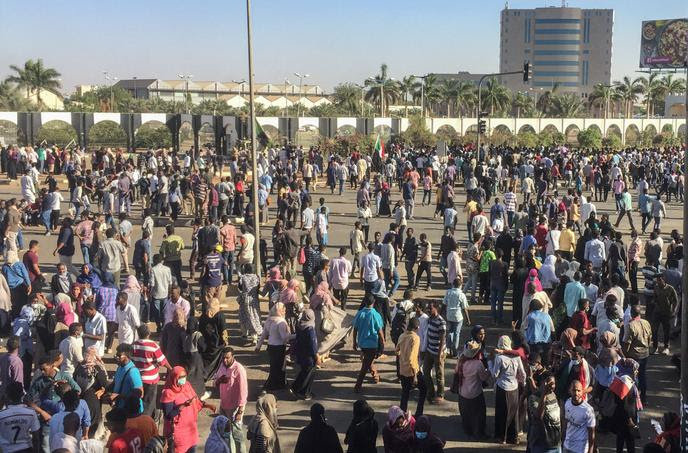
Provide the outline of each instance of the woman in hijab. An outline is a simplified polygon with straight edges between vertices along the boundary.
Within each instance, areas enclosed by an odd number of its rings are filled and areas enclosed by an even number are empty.
[[[277,410],[277,403],[274,395],[267,393],[263,393],[258,398],[256,402],[256,414],[252,419],[248,425],[248,438],[251,442],[250,449],[250,453],[281,453],[280,443],[277,430],[279,428]]]
[[[476,358],[480,360],[487,368],[487,358],[485,353],[486,349],[486,331],[482,325],[477,324],[472,327],[470,332],[471,338],[469,341],[476,341],[479,345],[479,350],[476,356]],[[466,341],[466,346],[468,343]]]
[[[374,417],[374,411],[365,400],[357,400],[353,406],[353,418],[346,432],[344,443],[348,446],[347,453],[376,453],[377,450],[375,446],[378,433],[378,425]]]
[[[629,358],[619,361],[619,370],[617,378],[625,384],[621,386],[615,385],[608,388],[613,394],[615,402],[615,409],[612,417],[605,417],[602,419],[608,423],[608,427],[612,432],[616,434],[616,452],[622,452],[625,443],[627,453],[635,453],[635,438],[640,437],[638,423],[638,413],[643,407],[638,389],[636,384],[639,365],[635,360]]]
[[[269,303],[269,309],[278,301],[280,297],[280,293],[283,287],[282,282],[283,282],[280,270],[278,266],[275,266],[269,270],[268,277],[264,287],[260,291],[260,295],[268,297]]]
[[[198,413],[205,407],[212,412],[216,410],[215,406],[206,402],[202,402],[187,379],[187,372],[182,366],[175,366],[168,374],[167,379],[161,395],[160,401],[164,416],[163,434],[168,438],[172,438],[173,446],[169,451],[185,453],[195,447],[199,440],[198,431]]]
[[[54,335],[54,344],[59,345],[61,341],[69,335],[68,330],[70,325],[75,322],[78,322],[78,318],[73,310],[70,297],[63,293],[55,295],[54,300],[55,314],[57,323],[55,325],[53,333]]]
[[[390,191],[389,186],[387,182],[383,182],[382,187],[380,193],[380,198],[379,205],[378,216],[384,216],[391,217],[390,200]]]
[[[414,436],[412,443],[412,453],[440,453],[444,452],[444,448],[445,442],[432,432],[430,418],[425,415],[421,415],[416,422]]]
[[[173,315],[173,320],[165,325],[162,330],[160,344],[162,350],[171,366],[180,366],[185,364],[184,346],[187,334],[186,331],[187,322],[185,313],[182,308],[178,308]]]
[[[343,452],[336,430],[326,422],[324,407],[318,403],[314,403],[310,409],[310,415],[311,421],[299,434],[295,448],[293,453],[317,453],[324,452],[341,453]]]
[[[514,262],[515,267],[510,277],[513,289],[512,322],[517,322],[517,327],[520,326],[524,292],[526,281],[528,280],[529,270],[525,265],[521,255],[517,254]]]
[[[71,302],[72,307],[74,307],[77,314],[82,318],[82,305],[85,299],[83,284],[76,282],[71,285],[69,295]]]
[[[198,320],[194,317],[190,317],[187,321],[186,336],[183,348],[185,356],[185,367],[187,370],[187,379],[193,388],[197,395],[201,395],[205,396],[205,372],[202,357],[200,351],[205,350],[205,342],[203,336],[198,328]]]
[[[20,342],[19,355],[23,364],[23,372],[24,384],[25,390],[29,388],[31,384],[34,354],[33,331],[32,327],[36,318],[33,310],[30,305],[24,305],[21,309],[19,317],[13,320],[12,325],[12,334],[18,337]],[[54,344],[52,332],[49,333],[44,330],[37,330],[37,333],[44,334],[39,336],[40,343],[43,344],[46,349]],[[49,342],[42,336],[48,336]]]
[[[247,263],[242,266],[242,274],[239,280],[238,288],[239,292],[238,302],[239,306],[239,319],[242,338],[246,339],[251,338],[251,345],[256,344],[257,339],[263,332],[261,325],[260,314],[260,308],[258,294],[260,281],[258,276],[253,271],[253,266]]]
[[[481,344],[474,340],[467,342],[463,352],[458,361],[455,370],[458,387],[458,402],[464,433],[471,437],[484,440],[487,436],[485,432],[486,424],[486,406],[483,389],[483,384],[490,380],[490,373],[480,359],[481,349]]]
[[[122,289],[123,292],[127,293],[128,298],[127,300],[128,304],[134,306],[143,319],[143,313],[141,313],[141,295],[142,289],[137,279],[134,275],[129,275],[126,280],[123,288]]]
[[[204,450],[205,453],[231,453],[228,443],[224,435],[231,433],[231,429],[230,420],[226,417],[222,415],[218,415],[213,421],[211,425],[209,434],[206,440]]]
[[[202,314],[199,321],[199,330],[203,337],[205,344],[205,348],[201,353],[205,370],[206,379],[215,374],[220,364],[222,357],[222,350],[227,344],[226,336],[227,334],[227,327],[225,323],[224,317],[220,311],[220,302],[218,298],[213,298],[208,305],[205,313]]]
[[[517,442],[519,429],[519,385],[525,385],[526,376],[521,357],[501,353],[495,357],[491,372],[495,380],[495,435],[496,441],[502,444]],[[498,339],[497,350],[507,351],[512,349],[512,342],[510,336],[504,335]]]
[[[570,385],[575,380],[579,381],[582,385],[584,394],[582,399],[587,400],[587,394],[593,391],[593,385],[595,381],[595,377],[594,372],[585,357],[585,350],[579,346],[575,346],[571,352],[571,358],[568,360],[562,360],[559,379],[557,379],[557,394],[562,400],[566,399]]]
[[[598,362],[595,368],[595,374],[596,382],[595,395],[599,400],[611,383],[618,370],[616,364],[619,360],[619,349],[617,344],[616,337],[613,332],[607,331],[600,336],[600,348],[598,352]]]
[[[531,268],[528,275],[528,278],[525,283],[523,289],[525,294],[529,283],[533,283],[534,284],[537,291],[542,291],[543,289],[540,279],[538,277],[538,273],[537,269]]]
[[[93,265],[89,264],[84,264],[82,267],[82,272],[77,278],[77,282],[81,284],[89,284],[93,292],[102,286],[102,282],[100,278],[94,269]]]
[[[555,266],[557,257],[554,255],[548,255],[539,271],[540,273],[540,280],[542,284],[542,288],[550,294],[559,282],[559,279],[556,275],[556,268]]]
[[[318,284],[310,298],[310,308],[313,310],[317,310],[321,309],[321,305],[328,308],[335,304],[329,291],[329,285],[327,281],[323,281]]]
[[[407,413],[397,406],[391,406],[388,411],[387,418],[387,423],[383,426],[382,433],[385,453],[411,453],[411,442],[413,441],[414,433],[415,421],[414,417]]]
[[[315,314],[313,310],[309,309],[304,309],[301,314],[298,326],[296,330],[296,340],[294,348],[294,353],[296,357],[296,361],[300,367],[300,371],[293,383],[292,382],[291,391],[297,398],[308,400],[312,399],[311,387],[313,382],[317,364],[319,363],[318,350],[318,343],[315,331]]]
[[[297,300],[298,300],[299,283],[296,279],[292,279],[285,283],[280,293],[279,298],[279,302],[285,304],[286,313],[285,317],[290,328],[290,332],[294,333],[295,331],[299,316],[299,312]]]
[[[523,299],[522,306],[522,317],[520,325],[523,330],[525,331],[523,326],[530,311],[531,302],[536,299],[541,305],[541,310],[548,313],[552,305],[550,299],[545,291],[536,291],[536,285],[532,282],[527,282],[526,294]]]
[[[265,322],[263,328],[263,332],[258,341],[255,351],[259,351],[264,341],[267,340],[268,344],[267,348],[270,368],[268,377],[264,385],[265,390],[280,390],[286,388],[285,358],[286,358],[286,345],[292,337],[284,317],[285,313],[284,305],[280,303],[276,303],[270,311],[270,315]]]
[[[84,360],[77,365],[74,372],[73,377],[81,389],[80,397],[85,401],[89,408],[91,419],[91,423],[90,432],[95,434],[102,419],[102,413],[100,397],[102,396],[108,383],[108,376],[103,362],[98,356],[96,346],[92,346],[86,349],[84,356]]]

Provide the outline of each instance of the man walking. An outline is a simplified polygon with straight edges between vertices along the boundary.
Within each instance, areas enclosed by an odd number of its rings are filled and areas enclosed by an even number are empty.
[[[427,323],[426,346],[426,350],[423,361],[423,373],[428,391],[428,396],[433,404],[439,404],[443,402],[444,386],[444,355],[446,331],[446,323],[440,314],[439,301],[431,301],[430,308],[430,315]],[[434,381],[433,383],[432,372],[434,368],[436,384]]]
[[[424,377],[420,369],[419,361],[420,345],[420,338],[417,332],[419,327],[419,322],[418,318],[410,318],[408,324],[407,331],[400,336],[397,343],[396,351],[399,361],[399,373],[402,389],[400,408],[405,412],[407,411],[408,401],[410,392],[413,387],[417,386],[419,390],[419,395],[415,413],[415,417],[422,415],[427,391]]]
[[[384,344],[383,320],[379,313],[374,308],[375,298],[370,294],[365,295],[365,306],[358,311],[353,321],[353,348],[355,352],[360,347],[361,349],[361,356],[362,362],[354,390],[357,393],[361,393],[363,380],[369,370],[376,384],[379,382],[379,374],[375,368],[374,363],[380,344]]]

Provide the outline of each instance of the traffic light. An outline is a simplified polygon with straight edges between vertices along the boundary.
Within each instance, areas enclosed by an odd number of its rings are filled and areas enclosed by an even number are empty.
[[[481,119],[478,122],[478,128],[479,134],[485,134],[486,130],[486,121]]]
[[[528,61],[526,61],[525,63],[524,61],[523,72],[523,82],[528,82],[532,77],[532,67]]]

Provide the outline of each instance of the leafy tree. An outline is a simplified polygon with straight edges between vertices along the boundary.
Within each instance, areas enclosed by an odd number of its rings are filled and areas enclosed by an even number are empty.
[[[44,140],[49,145],[66,146],[69,142],[77,140],[77,134],[73,127],[69,124],[62,121],[53,120],[55,121],[50,121],[42,125],[42,126],[36,135],[36,141],[41,144]]]
[[[577,136],[578,142],[581,147],[586,148],[599,149],[602,144],[602,137],[600,131],[596,128],[590,127],[587,129],[579,132]]]
[[[609,134],[608,136],[602,139],[602,145],[609,148],[616,150],[623,148],[623,144],[621,138],[617,135],[613,134]]]
[[[432,74],[428,74],[424,79],[424,85],[422,90],[425,101],[425,108],[430,112],[430,116],[434,115],[433,114],[433,107],[441,101],[442,95],[441,88],[436,76]],[[420,90],[419,93],[420,96]]]
[[[534,132],[530,131],[522,131],[517,134],[516,139],[518,146],[529,148],[535,148],[538,144],[538,136]]]
[[[404,116],[408,118],[408,107],[409,95],[412,94],[414,89],[416,85],[416,80],[415,76],[411,75],[403,78],[399,83],[399,87],[402,98],[405,108]]]
[[[419,115],[412,115],[409,119],[409,124],[406,130],[401,133],[401,138],[404,143],[416,147],[424,147],[433,146],[435,143],[435,137],[426,125],[423,117]]]
[[[652,73],[647,77],[639,77],[637,80],[642,88],[641,93],[645,96],[646,112],[647,118],[654,114],[654,107],[655,101],[662,97],[664,89],[661,81],[657,73]]]
[[[494,115],[495,110],[501,110],[509,105],[510,99],[509,90],[498,82],[496,78],[490,78],[485,85],[485,88],[482,92],[481,96],[482,108],[485,109],[489,109],[490,115]]]
[[[537,101],[536,106],[540,111],[542,116],[551,116],[551,110],[553,106],[555,96],[557,95],[560,87],[560,84],[557,82],[552,84],[551,88],[549,90],[545,90],[539,97]]]
[[[363,114],[362,109],[362,91],[358,86],[352,83],[343,83],[334,87],[333,94],[333,99],[334,105],[347,114],[351,114],[352,115],[358,113]]]
[[[366,100],[380,105],[380,111],[382,116],[384,116],[388,106],[399,98],[399,86],[395,81],[388,77],[388,67],[384,62],[380,68],[380,73],[371,79],[367,79],[364,86],[368,87],[368,91],[365,96]]]
[[[36,109],[35,105],[21,94],[16,84],[6,81],[2,81],[0,84],[0,110],[11,111],[32,111]]]
[[[23,68],[11,64],[10,69],[14,71],[15,75],[7,77],[7,81],[15,83],[20,87],[26,89],[28,99],[31,93],[35,93],[38,107],[42,107],[41,91],[47,91],[59,96],[61,95],[58,90],[61,86],[59,78],[61,74],[53,68],[44,67],[43,60],[39,58],[35,61],[31,59],[26,61]]]
[[[534,103],[532,97],[522,92],[518,92],[512,96],[512,110],[515,110],[517,119],[521,117],[521,112],[525,116],[533,112],[534,108]]]
[[[112,121],[102,121],[92,126],[88,134],[89,145],[94,146],[106,146],[119,147],[126,146],[127,140],[125,131],[116,123]]]
[[[164,147],[172,147],[172,135],[169,129],[165,125],[161,124],[146,123],[140,127],[135,136],[135,148],[152,149],[156,149]]]
[[[632,115],[633,106],[639,95],[643,89],[638,79],[632,80],[627,76],[624,76],[622,80],[614,82],[615,89],[620,99],[624,104],[624,116],[629,119]]]
[[[543,129],[538,136],[538,140],[539,144],[548,147],[553,146],[565,144],[566,138],[563,133],[557,131],[553,131],[548,129]]]
[[[550,112],[551,116],[562,117],[579,117],[583,109],[583,105],[578,96],[568,92],[567,94],[555,95],[552,100],[552,104]]]

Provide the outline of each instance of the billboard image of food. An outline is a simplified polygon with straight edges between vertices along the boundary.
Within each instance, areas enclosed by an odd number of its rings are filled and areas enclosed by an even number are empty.
[[[681,68],[686,66],[686,60],[688,57],[688,18],[678,19],[646,21],[642,22],[642,30],[640,60],[640,68]]]

